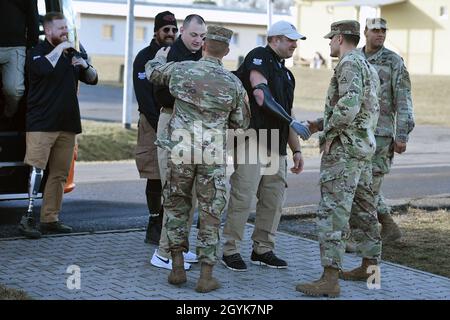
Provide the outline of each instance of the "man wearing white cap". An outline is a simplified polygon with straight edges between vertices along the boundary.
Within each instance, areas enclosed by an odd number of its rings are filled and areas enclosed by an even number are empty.
[[[287,154],[286,150],[288,143],[292,151],[294,167],[290,170],[298,175],[303,169],[303,160],[297,133],[305,140],[307,133],[302,134],[301,124],[296,121],[292,121],[292,109],[293,105],[295,82],[294,76],[284,65],[285,59],[292,57],[297,45],[297,39],[306,40],[305,36],[301,35],[291,23],[284,21],[279,21],[271,26],[268,32],[268,45],[264,47],[258,47],[249,52],[236,73],[243,83],[250,99],[251,113],[251,119],[250,128],[257,131],[256,137],[249,135],[244,144],[248,155],[249,145],[258,143],[259,154],[269,154],[273,163],[278,161],[278,165],[273,172],[264,174],[259,156],[256,164],[246,162],[242,163],[235,158],[235,170],[230,179],[231,186],[230,197],[227,213],[227,218],[223,234],[226,240],[223,250],[222,263],[229,269],[236,271],[246,271],[247,267],[239,252],[238,242],[242,241],[245,225],[248,219],[253,198],[256,193],[257,199],[255,226],[252,237],[253,243],[253,251],[251,255],[251,263],[259,265],[263,265],[273,268],[287,268],[287,262],[277,257],[273,252],[275,245],[275,237],[281,214],[287,184],[286,180]],[[263,139],[260,133],[267,131],[267,139]],[[293,126],[294,122],[301,127]]]

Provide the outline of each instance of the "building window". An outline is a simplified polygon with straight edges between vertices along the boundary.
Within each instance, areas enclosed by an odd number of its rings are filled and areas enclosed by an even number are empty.
[[[112,25],[103,25],[102,30],[102,38],[105,40],[113,40],[113,36],[114,26]]]
[[[257,38],[256,45],[259,46],[265,46],[267,42],[267,37],[268,36],[264,35],[261,34],[257,36]]]
[[[239,43],[239,34],[235,33],[234,32],[230,41],[230,44],[233,45],[237,46]]]
[[[137,26],[135,30],[135,40],[138,41],[145,41],[146,37],[146,28],[141,26]]]
[[[448,7],[446,6],[441,6],[440,9],[440,18],[446,20],[448,19]]]

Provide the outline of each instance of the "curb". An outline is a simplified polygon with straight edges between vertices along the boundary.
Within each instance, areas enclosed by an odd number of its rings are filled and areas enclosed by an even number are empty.
[[[410,198],[398,199],[394,200],[386,199],[387,204],[395,210],[405,210],[409,208],[413,208],[420,209],[428,211],[437,210],[450,210],[450,194],[441,194],[439,195],[430,196],[422,198]],[[314,204],[312,205],[305,205],[301,206],[287,207],[282,209],[282,219],[288,220],[291,219],[299,218],[303,219],[316,217],[316,213],[319,205]]]

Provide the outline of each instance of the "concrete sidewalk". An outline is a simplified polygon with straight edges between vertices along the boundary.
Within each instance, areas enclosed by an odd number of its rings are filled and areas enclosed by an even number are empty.
[[[289,262],[289,269],[279,270],[252,265],[249,261],[251,246],[248,240],[243,243],[242,256],[248,263],[249,268],[247,272],[232,272],[218,262],[214,272],[223,287],[208,294],[198,294],[194,290],[201,268],[195,263],[188,273],[188,282],[180,287],[174,286],[167,283],[168,270],[154,268],[149,262],[155,248],[143,242],[145,232],[138,230],[129,231],[45,237],[39,240],[31,240],[21,239],[0,241],[0,283],[8,287],[22,289],[35,299],[113,299],[155,299],[196,300],[201,299],[242,300],[312,299],[295,291],[295,285],[300,282],[311,281],[320,277],[322,269],[319,260],[319,250],[317,242],[278,232],[276,253]],[[368,290],[366,283],[358,282],[341,281],[341,299],[361,299],[365,300],[380,299],[450,299],[450,279],[383,261],[381,265],[381,290]],[[81,277],[81,288],[71,290],[66,287],[71,274],[66,272],[69,266],[79,266]],[[356,267],[361,261],[356,256],[347,254],[344,263],[346,269]],[[247,224],[245,239],[249,239],[254,226]],[[196,228],[190,238],[192,251],[196,241]]]

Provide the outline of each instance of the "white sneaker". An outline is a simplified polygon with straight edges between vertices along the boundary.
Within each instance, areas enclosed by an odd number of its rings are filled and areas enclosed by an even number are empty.
[[[151,264],[152,265],[159,268],[163,268],[165,269],[172,270],[172,259],[165,258],[159,255],[158,254],[158,249],[156,249],[152,257],[150,262]],[[189,270],[191,266],[190,264],[185,262],[184,264],[184,268],[185,270]]]
[[[198,262],[198,258],[197,255],[189,251],[186,253],[183,252],[184,261],[190,263],[196,263]]]

